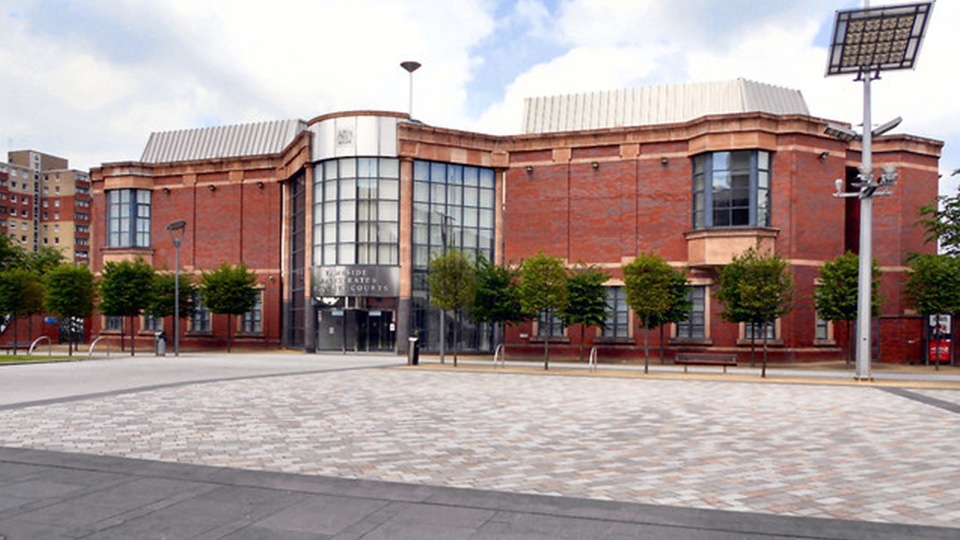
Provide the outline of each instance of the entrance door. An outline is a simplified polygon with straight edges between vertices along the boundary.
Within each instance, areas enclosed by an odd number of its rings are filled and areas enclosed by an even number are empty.
[[[366,350],[371,351],[390,351],[394,350],[395,338],[395,330],[393,320],[393,312],[388,310],[369,310],[366,314],[364,333],[365,333]]]

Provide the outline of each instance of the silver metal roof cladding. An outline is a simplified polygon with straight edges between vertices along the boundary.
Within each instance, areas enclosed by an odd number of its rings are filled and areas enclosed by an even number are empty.
[[[675,123],[688,121],[705,115],[753,112],[765,112],[778,115],[789,114],[809,115],[809,111],[800,91],[741,79],[731,81],[648,87],[601,92],[530,98],[525,100],[523,129],[525,133],[542,133]]]
[[[298,120],[282,120],[266,122],[152,133],[141,157],[141,162],[148,163],[179,162],[196,160],[252,156],[279,153],[302,131],[307,128],[305,122]]]

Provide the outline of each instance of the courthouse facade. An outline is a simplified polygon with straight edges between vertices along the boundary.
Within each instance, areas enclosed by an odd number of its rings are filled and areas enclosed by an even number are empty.
[[[839,141],[825,134],[828,120],[811,115],[799,91],[744,80],[527,99],[523,135],[498,136],[426,125],[398,112],[360,111],[326,114],[307,121],[293,120],[153,133],[139,161],[104,164],[93,170],[93,267],[98,271],[108,261],[142,257],[160,270],[173,270],[174,249],[165,227],[176,219],[188,222],[179,258],[185,275],[243,261],[257,275],[261,301],[252,312],[233,320],[201,310],[180,326],[183,347],[222,346],[231,323],[241,345],[325,351],[406,351],[409,336],[418,336],[427,351],[438,350],[440,315],[429,305],[426,279],[429,257],[448,244],[498,262],[516,263],[540,250],[575,265],[581,261],[609,271],[607,328],[586,332],[587,345],[596,345],[602,358],[636,356],[643,338],[623,299],[621,266],[643,253],[655,253],[689,274],[694,306],[686,322],[665,329],[667,350],[747,351],[750,329],[723,321],[714,298],[718,268],[751,245],[774,250],[788,262],[797,289],[793,311],[768,330],[775,356],[788,360],[839,357],[844,343],[841,329],[818,319],[811,299],[821,264],[858,247],[858,199],[832,198],[837,177],[853,192],[860,160],[860,143]],[[920,358],[920,321],[901,292],[907,254],[933,251],[915,224],[918,208],[936,198],[941,142],[912,135],[887,135],[874,142],[874,163],[899,167],[900,180],[892,195],[875,199],[874,252],[884,273],[877,345],[882,358]],[[580,333],[548,320],[508,328],[505,338],[508,355],[538,354],[546,338],[560,351],[577,349]],[[495,346],[492,330],[467,321],[463,327],[464,349],[489,353]],[[163,328],[170,335],[172,320],[136,322],[145,336]],[[122,322],[98,318],[94,333],[120,332]]]

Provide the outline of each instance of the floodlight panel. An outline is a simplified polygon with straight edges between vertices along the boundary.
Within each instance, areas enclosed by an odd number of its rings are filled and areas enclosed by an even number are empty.
[[[828,58],[827,75],[853,74],[913,68],[924,36],[934,1],[910,4],[838,11]]]

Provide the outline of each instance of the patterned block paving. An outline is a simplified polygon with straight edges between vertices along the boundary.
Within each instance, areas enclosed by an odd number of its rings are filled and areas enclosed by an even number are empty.
[[[956,447],[960,415],[868,387],[746,384],[703,381],[623,379],[385,370],[370,370],[202,384],[0,412],[0,445],[266,470],[728,510],[960,527],[960,460]],[[958,401],[958,391],[924,391],[940,399]]]

